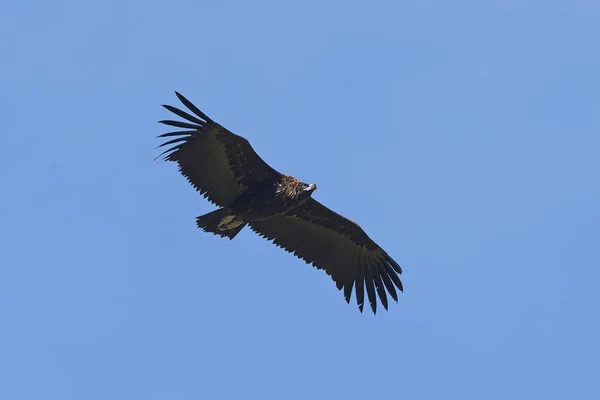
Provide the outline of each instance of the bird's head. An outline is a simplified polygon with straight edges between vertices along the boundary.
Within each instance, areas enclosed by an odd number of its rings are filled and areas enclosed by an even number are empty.
[[[285,198],[302,202],[308,198],[317,188],[317,184],[311,184],[305,183],[294,177],[290,175],[282,174],[282,179],[278,183],[276,187],[276,194]]]
[[[298,192],[297,193],[298,199],[305,199],[311,196],[312,193],[317,189],[317,185],[313,184],[301,183],[302,184],[297,187]]]

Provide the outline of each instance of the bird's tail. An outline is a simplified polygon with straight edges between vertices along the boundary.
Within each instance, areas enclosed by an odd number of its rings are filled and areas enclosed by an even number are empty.
[[[246,224],[243,220],[237,218],[237,216],[229,213],[229,211],[224,208],[222,208],[198,217],[196,221],[199,228],[203,230],[223,237],[227,237],[231,240],[241,231]]]

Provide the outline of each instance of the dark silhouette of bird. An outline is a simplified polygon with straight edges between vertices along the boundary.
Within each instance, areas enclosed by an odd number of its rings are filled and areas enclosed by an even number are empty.
[[[228,130],[211,119],[179,93],[175,92],[179,99],[195,116],[169,105],[162,106],[187,121],[163,120],[159,123],[183,129],[159,135],[160,139],[174,137],[160,146],[175,145],[156,157],[177,163],[181,173],[198,192],[221,208],[196,218],[197,226],[207,232],[232,239],[247,225],[256,233],[308,263],[330,275],[339,290],[343,290],[345,299],[349,304],[353,288],[359,311],[363,311],[365,288],[373,314],[377,308],[376,293],[384,309],[388,308],[387,292],[397,302],[396,288],[403,292],[403,287],[398,275],[402,273],[401,267],[354,222],[336,213],[320,203],[311,196],[318,185],[305,183],[292,176],[278,172],[266,163],[253,149],[248,140]]]

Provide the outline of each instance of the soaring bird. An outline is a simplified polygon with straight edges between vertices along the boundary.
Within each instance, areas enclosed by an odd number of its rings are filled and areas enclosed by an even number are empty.
[[[158,121],[163,124],[182,129],[162,134],[159,138],[172,138],[159,146],[175,145],[156,157],[177,163],[180,172],[201,195],[221,208],[196,218],[197,226],[203,230],[232,240],[247,224],[253,231],[316,268],[324,270],[334,281],[338,289],[343,291],[346,302],[350,303],[353,287],[359,311],[363,311],[365,288],[372,311],[376,313],[378,296],[383,308],[388,309],[387,292],[397,303],[398,299],[396,288],[403,292],[403,287],[399,276],[402,272],[400,265],[369,237],[359,225],[326,207],[312,197],[317,185],[303,182],[296,177],[278,172],[266,163],[254,150],[248,140],[228,130],[210,118],[179,93],[175,92],[179,99],[194,115],[172,106],[162,105],[168,110],[187,121],[166,120]]]

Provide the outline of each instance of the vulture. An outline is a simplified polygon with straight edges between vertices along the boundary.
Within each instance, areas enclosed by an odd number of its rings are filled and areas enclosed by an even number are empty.
[[[397,289],[402,293],[403,287],[399,276],[402,272],[400,265],[367,235],[358,224],[333,211],[312,197],[318,185],[305,183],[293,176],[279,172],[267,164],[254,150],[247,139],[232,132],[211,119],[181,94],[174,92],[182,104],[195,115],[169,105],[162,106],[184,120],[163,120],[158,122],[180,129],[157,136],[169,139],[158,147],[173,145],[157,157],[177,164],[180,172],[203,197],[220,208],[196,218],[197,226],[205,231],[231,240],[246,226],[262,237],[330,275],[339,290],[343,290],[345,301],[349,303],[354,288],[357,307],[363,312],[365,289],[373,314],[377,309],[377,297],[384,308],[388,310],[388,295],[398,303]]]

